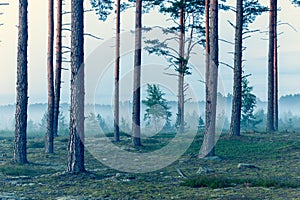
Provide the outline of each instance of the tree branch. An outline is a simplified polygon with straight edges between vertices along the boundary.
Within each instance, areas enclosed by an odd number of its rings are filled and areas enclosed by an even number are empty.
[[[87,33],[84,33],[84,36],[89,36],[98,40],[103,40],[103,38],[100,38],[91,34]]]
[[[228,67],[232,69],[234,69],[234,67],[232,67],[232,66],[228,64],[223,62],[219,62],[219,63]]]

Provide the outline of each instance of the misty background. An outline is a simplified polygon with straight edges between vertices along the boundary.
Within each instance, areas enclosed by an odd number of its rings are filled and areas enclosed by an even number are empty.
[[[278,14],[279,25],[277,30],[280,34],[278,43],[280,46],[278,51],[279,67],[279,115],[281,121],[280,130],[286,127],[297,126],[300,114],[300,97],[296,94],[300,93],[299,81],[300,73],[299,69],[300,41],[299,33],[300,29],[300,24],[297,16],[300,16],[300,9],[293,6],[289,0],[278,2],[280,10]],[[96,40],[90,37],[85,37],[85,55],[87,63],[91,62],[94,66],[102,69],[101,76],[97,77],[97,85],[93,94],[94,101],[87,101],[86,117],[92,112],[97,116],[99,113],[108,125],[112,125],[113,73],[114,41],[114,29],[115,19],[113,14],[109,16],[106,22],[100,22],[94,12],[86,12],[85,17],[85,32],[103,38],[103,40]],[[29,51],[28,55],[29,81],[29,104],[28,121],[32,129],[37,129],[42,123],[43,116],[46,111],[47,93],[46,59],[47,51],[47,1],[33,0],[29,2]],[[12,131],[14,126],[17,41],[18,1],[11,1],[9,6],[1,6],[1,10],[4,14],[0,16],[0,22],[4,24],[0,29],[0,64],[1,71],[0,78],[0,129]],[[243,43],[248,48],[244,53],[244,68],[245,74],[252,74],[248,79],[253,87],[253,92],[258,98],[257,106],[255,110],[257,113],[263,109],[266,113],[267,87],[267,66],[268,44],[267,38],[268,22],[268,13],[263,13],[249,28],[261,30]],[[133,35],[130,37],[130,31],[134,29],[134,9],[129,9],[121,15],[122,24],[121,45],[121,115],[130,126],[131,114],[131,96],[132,86],[131,77],[133,66]],[[204,84],[198,80],[203,80],[204,70],[204,55],[202,47],[198,47],[191,60],[193,67],[191,71],[193,75],[185,77],[190,86],[191,91],[188,97],[192,96],[192,100],[186,104],[186,117],[187,126],[195,128],[198,121],[199,116],[204,116],[204,103],[205,91]],[[168,64],[165,59],[150,55],[143,51],[143,65],[148,67],[143,68],[142,76],[143,86],[142,99],[146,99],[145,84],[155,77],[157,78],[156,83],[163,83],[162,88],[171,107],[172,117],[172,123],[175,123],[176,111],[176,77],[158,76],[158,74],[165,74],[164,70]],[[223,116],[225,129],[230,118],[231,103],[232,83],[233,71],[228,67],[220,65],[219,70],[220,79],[219,84],[220,100],[226,103],[219,105],[218,115]],[[219,27],[221,39],[234,42],[234,30],[227,21],[234,21],[235,17],[233,12],[220,11],[220,18]],[[70,75],[69,71],[63,71],[63,78],[61,106],[62,114],[67,125],[69,114],[69,90]],[[169,25],[168,17],[154,11],[149,14],[143,15],[143,22],[145,26],[159,26]],[[233,65],[233,55],[229,53],[233,51],[234,46],[220,41],[220,61]],[[92,60],[100,54],[112,59],[106,61],[106,65],[102,66],[103,60]],[[70,45],[69,34],[66,30],[64,41],[65,46]],[[85,1],[85,8],[90,9],[89,1]],[[269,1],[261,0],[262,4],[268,6]],[[235,1],[228,0],[227,3],[234,6]],[[63,17],[66,23],[69,19],[69,15]],[[64,68],[69,68],[69,63],[64,63]],[[153,66],[161,69],[161,71],[153,70]],[[68,7],[63,8],[67,11],[71,9]],[[262,121],[261,128],[265,126]],[[173,73],[173,69],[167,69]],[[146,109],[142,107],[142,113]],[[86,79],[91,78],[86,75]]]

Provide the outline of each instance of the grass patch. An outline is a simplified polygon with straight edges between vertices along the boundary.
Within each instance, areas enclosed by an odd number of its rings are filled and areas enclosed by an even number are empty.
[[[8,164],[2,165],[0,165],[0,170],[2,174],[9,176],[35,176],[45,174],[54,173],[55,171],[55,170],[43,168],[43,166],[39,166],[30,164],[21,165],[17,164],[9,163]]]
[[[295,180],[287,179],[279,177],[265,178],[256,177],[244,178],[231,178],[218,175],[212,175],[208,176],[198,176],[194,178],[190,178],[185,180],[181,185],[195,188],[206,187],[214,189],[220,188],[233,187],[238,185],[242,185],[248,187],[263,187],[268,188],[272,187],[279,188],[298,188],[300,187],[300,183]]]
[[[36,142],[32,142],[28,143],[27,147],[30,148],[44,148],[45,146],[45,141],[34,141]]]

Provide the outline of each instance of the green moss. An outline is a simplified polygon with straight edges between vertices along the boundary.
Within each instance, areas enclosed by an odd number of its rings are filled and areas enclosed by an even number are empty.
[[[185,180],[182,184],[183,186],[196,187],[194,188],[201,187],[207,187],[215,189],[217,188],[221,188],[232,187],[237,185],[241,185],[249,187],[263,187],[268,188],[272,187],[279,188],[296,188],[300,187],[300,183],[293,179],[287,179],[282,177],[262,178],[258,177],[242,178],[243,177],[237,178],[232,178],[216,175],[212,175],[214,176],[198,176],[194,178],[190,178]]]

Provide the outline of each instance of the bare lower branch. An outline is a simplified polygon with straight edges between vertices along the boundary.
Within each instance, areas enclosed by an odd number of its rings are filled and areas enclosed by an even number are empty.
[[[228,67],[232,69],[234,69],[234,67],[232,67],[232,66],[228,64],[223,62],[219,62],[219,63]]]
[[[249,30],[242,33],[243,35],[253,33],[261,31],[258,29],[254,30]]]
[[[197,80],[200,82],[206,84],[206,82],[202,80]]]
[[[290,24],[288,23],[279,23],[278,26],[285,25],[287,25],[288,26],[296,32],[298,32],[297,29]]]
[[[242,76],[242,78],[246,78],[252,75],[253,74],[249,74]]]
[[[233,23],[228,20],[227,21],[235,30],[236,27]]]
[[[234,45],[234,43],[224,39],[220,39],[218,40],[229,44]]]
[[[62,46],[63,49],[67,49],[71,50],[71,48],[67,46]]]
[[[165,73],[163,74],[167,75],[174,76],[178,77],[178,74]]]
[[[84,33],[84,36],[88,36],[94,38],[98,40],[103,40],[103,38],[100,38],[91,34],[87,33]]]
[[[184,100],[184,104],[185,103],[192,100],[192,98],[187,98],[189,99]]]
[[[70,31],[71,33],[71,29],[67,28],[63,28],[60,30],[65,31]]]

